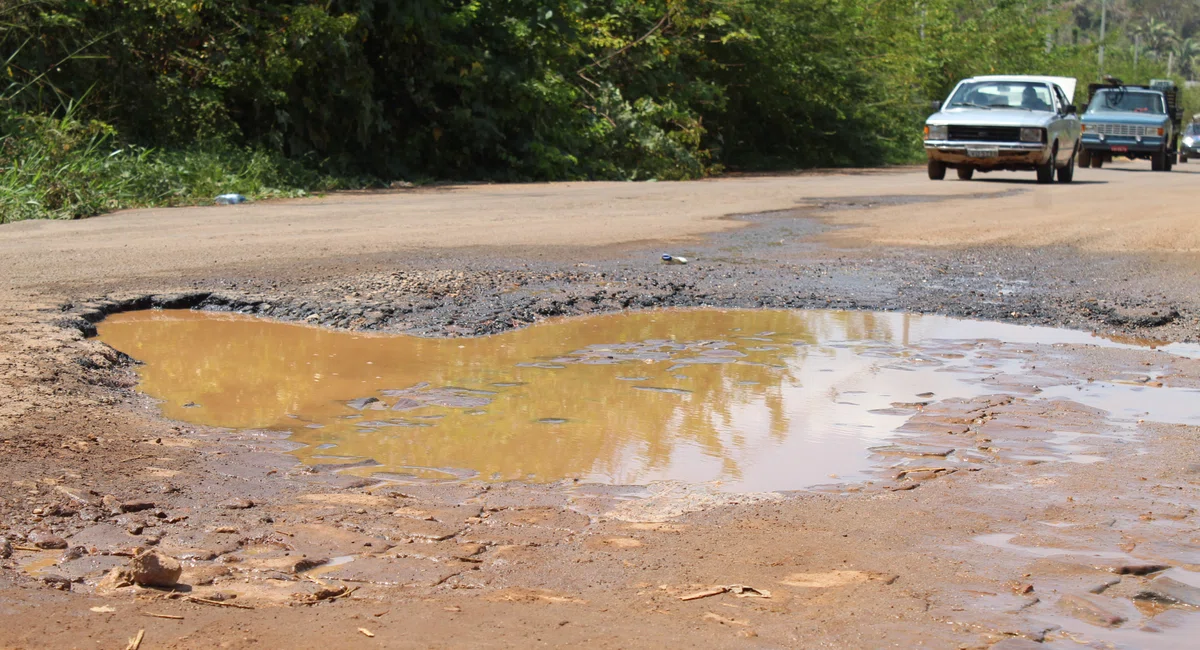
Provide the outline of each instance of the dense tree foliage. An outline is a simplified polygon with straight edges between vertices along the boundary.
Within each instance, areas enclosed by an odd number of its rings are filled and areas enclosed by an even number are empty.
[[[89,146],[245,152],[246,148],[330,174],[377,178],[446,179],[686,178],[726,167],[752,169],[876,164],[911,160],[920,153],[918,126],[932,99],[940,98],[958,78],[975,73],[1040,72],[1094,76],[1098,39],[1091,1],[1045,0],[321,0],[0,0],[0,52],[9,86],[0,95],[5,139],[26,138],[66,119]],[[1174,0],[1114,0],[1113,21],[1163,20]],[[1194,11],[1169,40],[1198,25]],[[1164,69],[1159,55],[1142,55],[1140,64]]]

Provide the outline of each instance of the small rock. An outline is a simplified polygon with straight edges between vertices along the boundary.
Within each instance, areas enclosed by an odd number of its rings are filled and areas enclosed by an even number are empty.
[[[135,512],[152,509],[156,506],[153,502],[142,500],[135,500],[122,503],[119,505],[119,509],[124,513]]]
[[[99,521],[105,517],[98,510],[91,508],[84,508],[79,511],[78,515],[81,520],[85,522],[94,523]]]
[[[143,532],[144,528],[143,524],[139,522],[130,522],[126,527],[127,532],[134,536],[139,535]]]
[[[1088,592],[1094,594],[1101,594],[1109,588],[1121,582],[1121,579],[1117,577],[1113,577],[1093,585],[1087,589]]]
[[[41,577],[41,582],[55,589],[63,591],[71,591],[71,581],[67,578],[62,576],[50,574]]]
[[[1107,567],[1110,572],[1120,575],[1129,575],[1142,576],[1167,570],[1170,566],[1162,564],[1144,563],[1132,563],[1130,564],[1119,564]]]
[[[35,531],[29,535],[28,540],[33,546],[42,549],[64,549],[68,547],[66,540],[60,537],[44,531]]]
[[[248,509],[254,507],[255,503],[251,500],[247,499],[235,499],[222,503],[220,507],[225,509],[236,510]]]
[[[346,405],[351,408],[358,410],[363,410],[369,405],[380,401],[375,397],[366,397],[352,400],[346,402]]]
[[[128,567],[115,567],[107,575],[96,584],[96,594],[107,594],[122,588],[131,586],[134,584],[131,572]]]
[[[7,538],[0,538],[0,559],[5,559],[10,558],[13,550],[11,544]]]
[[[115,514],[121,512],[121,503],[114,495],[105,495],[102,499],[102,505],[111,513]]]
[[[132,560],[129,566],[133,582],[139,585],[157,587],[170,587],[176,585],[182,572],[182,567],[178,560],[155,550],[148,550],[137,556]]]
[[[59,560],[59,563],[67,562],[78,559],[89,553],[86,548],[82,546],[76,546],[68,549],[63,553]]]
[[[1173,603],[1180,603],[1193,606],[1200,606],[1200,587],[1193,586],[1174,579],[1166,575],[1162,575],[1153,579],[1138,596],[1142,598],[1158,600]]]
[[[1107,604],[1101,599],[1093,596],[1067,595],[1059,599],[1058,606],[1064,612],[1074,617],[1089,623],[1103,627],[1115,627],[1126,621],[1125,617],[1110,610]]]

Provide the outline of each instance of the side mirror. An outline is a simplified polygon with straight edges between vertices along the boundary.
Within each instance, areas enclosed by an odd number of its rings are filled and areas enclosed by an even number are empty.
[[[1064,107],[1064,114],[1069,115],[1073,115],[1077,114],[1077,106],[1073,104],[1070,104]]]
[[[931,100],[929,108],[933,111],[937,112],[941,110],[942,102],[939,100]]]

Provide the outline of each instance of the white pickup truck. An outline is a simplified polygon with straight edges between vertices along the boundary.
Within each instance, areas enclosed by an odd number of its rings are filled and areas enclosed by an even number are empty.
[[[960,179],[970,180],[975,172],[1008,171],[1036,171],[1038,183],[1050,183],[1056,178],[1061,182],[1072,182],[1080,143],[1080,120],[1072,100],[1076,84],[1074,78],[1016,75],[974,77],[960,81],[937,113],[928,118],[925,128],[924,145],[928,159],[928,175],[931,180],[943,180],[948,168],[955,169]]]

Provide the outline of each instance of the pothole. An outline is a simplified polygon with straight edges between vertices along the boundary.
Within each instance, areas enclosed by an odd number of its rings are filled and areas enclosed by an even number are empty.
[[[285,431],[300,447],[293,452],[302,462],[355,464],[354,473],[404,480],[579,481],[627,485],[666,481],[711,484],[724,491],[748,492],[788,490],[868,478],[873,470],[901,456],[929,466],[935,477],[952,464],[978,461],[978,445],[933,446],[912,438],[924,430],[911,421],[932,405],[996,394],[1066,400],[1113,411],[1113,418],[1134,422],[1140,417],[1197,425],[1196,390],[1113,381],[1087,381],[1041,369],[1032,346],[1077,345],[1131,348],[1080,332],[898,313],[698,309],[626,313],[553,321],[486,338],[435,339],[342,332],[226,314],[186,311],[148,311],[117,314],[98,325],[100,340],[139,360],[140,390],[160,400],[166,417],[204,426]],[[1032,454],[1014,460],[1094,462],[1074,434],[1053,434]]]

